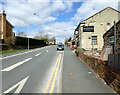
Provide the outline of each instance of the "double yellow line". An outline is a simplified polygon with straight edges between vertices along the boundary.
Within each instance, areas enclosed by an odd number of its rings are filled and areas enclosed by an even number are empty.
[[[53,92],[55,85],[57,75],[58,71],[60,65],[61,59],[62,54],[59,54],[56,62],[51,75],[46,87],[44,91],[44,93],[48,93],[53,93]],[[50,88],[50,91],[51,92],[48,92],[49,89]],[[50,83],[51,84],[51,88],[50,87]],[[55,73],[55,71],[56,71],[56,72]],[[52,79],[53,79],[53,80],[52,81]],[[51,82],[52,82],[53,83],[51,83]]]

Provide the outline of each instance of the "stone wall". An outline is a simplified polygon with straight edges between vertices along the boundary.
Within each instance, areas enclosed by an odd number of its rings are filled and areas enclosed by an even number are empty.
[[[97,73],[106,83],[108,85],[114,89],[119,95],[120,93],[120,71],[117,70],[113,68],[107,66],[108,61],[100,59],[100,58],[95,57],[84,54],[84,52],[79,52],[79,53],[78,57],[83,61]]]
[[[118,23],[117,21],[116,28],[116,50],[117,54],[120,54],[120,20]],[[103,37],[104,39],[104,46],[109,45],[109,38],[110,36],[114,36],[114,25],[110,30],[105,33]]]

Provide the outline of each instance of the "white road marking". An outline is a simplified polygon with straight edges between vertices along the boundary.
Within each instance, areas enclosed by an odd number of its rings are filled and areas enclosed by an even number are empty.
[[[10,71],[19,66],[28,61],[32,59],[33,58],[29,58],[27,59],[26,59],[20,62],[13,65],[2,70],[0,71]]]
[[[59,52],[65,52],[63,51],[56,51]]]
[[[38,56],[42,53],[39,53],[34,56]]]
[[[20,55],[28,53],[39,50],[51,47],[52,46],[46,46],[48,47],[44,47],[32,50],[26,52],[20,53],[13,55],[7,56],[3,58],[0,58],[0,60],[3,59],[9,58]]]
[[[48,50],[45,51],[48,52]]]
[[[93,72],[88,72],[90,74]]]
[[[22,80],[7,90],[3,92],[3,94],[6,93],[4,94],[8,93],[17,87],[18,87],[15,92],[14,95],[18,95],[22,89],[29,77],[28,75],[27,77]],[[1,93],[0,95],[2,95]]]

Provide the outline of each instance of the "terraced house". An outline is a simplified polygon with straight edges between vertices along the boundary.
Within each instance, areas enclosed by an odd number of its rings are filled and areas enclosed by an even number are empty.
[[[80,46],[78,47],[83,48],[87,50],[91,50],[93,49],[98,50],[102,50],[103,44],[104,46],[103,34],[107,32],[114,24],[114,21],[118,22],[119,21],[119,17],[118,17],[120,14],[120,12],[119,11],[114,9],[110,7],[108,7],[104,9],[88,18],[80,22],[76,29],[75,28],[74,39],[75,41],[77,46]]]
[[[4,10],[2,14],[0,14],[0,39],[4,40],[9,37],[14,36],[13,30],[14,26],[6,19],[6,15]]]

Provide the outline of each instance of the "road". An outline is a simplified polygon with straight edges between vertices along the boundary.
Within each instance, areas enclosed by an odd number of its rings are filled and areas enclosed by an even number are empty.
[[[28,51],[23,52],[18,54],[15,54],[11,56],[7,56],[2,58],[2,66],[1,70],[2,76],[2,90],[0,93],[114,93],[114,91],[112,89],[105,85],[103,81],[95,76],[94,72],[93,72],[83,63],[75,56],[69,48],[65,47],[65,50],[63,51],[57,51],[56,48],[58,46],[46,46],[48,47],[44,47]]]

